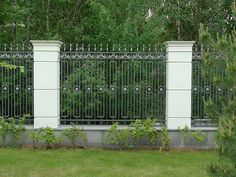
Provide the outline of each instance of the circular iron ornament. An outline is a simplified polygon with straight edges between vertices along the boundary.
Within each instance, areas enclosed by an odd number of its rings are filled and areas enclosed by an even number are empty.
[[[196,92],[198,91],[198,88],[197,87],[193,87],[193,91]]]
[[[2,87],[3,92],[7,92],[8,90],[8,86],[4,85]]]
[[[101,85],[99,88],[98,86],[98,91],[102,92],[103,91],[103,87]]]
[[[150,87],[147,87],[147,91],[150,92],[152,91],[152,87],[148,86]]]
[[[91,86],[87,86],[86,90],[87,92],[91,92],[92,90]]]
[[[16,86],[15,87],[15,91],[18,91],[16,92],[20,91],[20,86],[18,85]]]
[[[63,91],[67,91],[67,87],[63,87],[62,89]]]
[[[27,86],[27,90],[29,93],[32,89],[32,86]]]
[[[163,87],[159,87],[159,91],[162,92],[164,91],[164,88]]]
[[[222,92],[222,88],[220,87],[218,87],[217,90],[217,92]]]
[[[112,86],[110,87],[111,91],[115,92],[114,91],[116,90],[114,86]]]
[[[138,92],[140,91],[140,87],[135,87],[135,91]]]
[[[229,91],[232,92],[233,90],[233,88],[230,88]]]
[[[79,86],[75,85],[77,86],[74,86],[74,91],[79,91]]]
[[[125,92],[125,94],[128,90],[129,89],[125,86],[124,88],[123,86],[123,92]]]
[[[210,92],[210,87],[208,86],[206,86],[205,89],[206,92]]]

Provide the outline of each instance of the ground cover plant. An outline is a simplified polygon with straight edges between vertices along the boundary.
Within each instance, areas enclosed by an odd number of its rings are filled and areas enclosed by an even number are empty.
[[[152,177],[207,177],[206,167],[209,162],[216,159],[216,153],[207,151],[191,152],[177,152],[173,151],[163,152],[143,150],[139,151],[109,151],[89,149],[85,150],[77,149],[40,150],[30,149],[12,149],[2,148],[0,151],[0,176],[23,177],[34,177],[32,176],[43,177],[45,176],[50,177],[54,176],[63,177],[76,177],[80,176],[93,177],[97,176],[108,177],[135,177],[139,176]]]

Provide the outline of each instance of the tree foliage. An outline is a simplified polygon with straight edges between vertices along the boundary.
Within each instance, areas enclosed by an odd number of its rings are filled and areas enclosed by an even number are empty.
[[[200,35],[203,43],[211,44],[219,53],[224,59],[225,67],[225,74],[223,77],[215,76],[212,77],[213,82],[219,83],[227,88],[231,88],[234,93],[222,99],[224,107],[220,114],[215,110],[213,105],[209,107],[208,112],[219,120],[219,125],[217,139],[217,143],[219,148],[220,162],[212,163],[209,170],[212,176],[228,177],[232,176],[236,176],[236,111],[236,97],[235,93],[236,89],[236,36],[236,31],[232,30],[230,34],[218,35],[217,38],[214,38],[207,29],[201,28]],[[210,53],[205,53],[205,59],[207,64],[213,67],[219,63],[213,61],[215,56]],[[235,3],[232,5],[234,15],[236,14]]]
[[[171,0],[167,1],[163,0],[118,0],[114,1],[104,0],[2,0],[0,3],[0,42],[16,42],[28,41],[31,39],[58,39],[64,42],[102,43],[161,43],[167,40],[198,40],[198,30],[201,23],[208,27],[214,33],[226,33],[230,31],[235,24],[235,18],[232,13],[231,8],[232,0],[214,0],[210,1],[192,0]]]

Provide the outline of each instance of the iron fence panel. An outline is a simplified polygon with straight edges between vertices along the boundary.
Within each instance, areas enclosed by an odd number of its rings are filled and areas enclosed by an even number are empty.
[[[127,52],[92,51],[85,51],[83,50],[74,52],[70,51],[65,51],[60,53],[61,71],[61,124],[68,124],[73,123],[77,124],[98,125],[104,125],[111,124],[114,122],[118,122],[121,124],[129,124],[137,119],[156,118],[159,123],[164,123],[165,115],[165,52],[144,52],[146,51],[139,52],[135,51]]]
[[[7,65],[11,67],[0,67],[0,90],[1,88],[0,95],[0,116],[6,119],[13,117],[13,118],[18,119],[24,115],[28,115],[27,124],[33,124],[33,53],[29,50],[25,51],[29,48],[24,48],[20,50],[17,45],[17,49],[15,50],[6,46],[0,50],[0,61],[3,65]]]

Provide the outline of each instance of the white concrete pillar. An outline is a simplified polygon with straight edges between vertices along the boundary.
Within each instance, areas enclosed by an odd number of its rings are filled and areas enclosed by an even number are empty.
[[[47,127],[47,126],[53,128],[58,128],[59,124],[60,106],[60,72],[59,57],[60,47],[62,43],[59,41],[48,41],[34,40],[30,42],[33,44],[34,66],[34,128]]]
[[[192,78],[192,47],[195,42],[193,41],[166,41],[167,48],[167,52],[166,75],[166,121],[168,129],[176,129],[185,127],[185,125],[191,128],[191,100]]]

